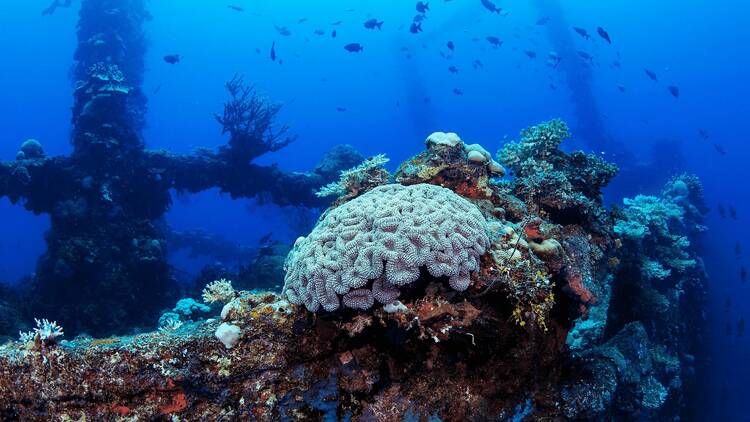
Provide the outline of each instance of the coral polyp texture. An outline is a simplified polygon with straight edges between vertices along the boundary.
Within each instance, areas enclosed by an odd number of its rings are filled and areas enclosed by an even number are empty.
[[[299,239],[288,258],[284,292],[293,304],[303,304],[311,311],[325,310],[333,311],[341,307],[341,298],[346,307],[366,309],[372,306],[375,300],[386,305],[398,298],[398,288],[415,282],[420,276],[420,269],[424,268],[432,277],[447,277],[450,287],[459,291],[466,290],[471,283],[471,274],[479,270],[479,260],[489,245],[485,218],[475,205],[449,190],[438,186],[423,184],[408,186],[393,184],[378,187],[365,194],[327,212],[309,236]]]

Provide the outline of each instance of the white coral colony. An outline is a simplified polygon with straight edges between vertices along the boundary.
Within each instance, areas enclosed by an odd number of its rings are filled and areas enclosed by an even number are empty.
[[[452,288],[459,291],[467,290],[471,282],[469,275],[479,269],[479,258],[490,244],[486,232],[486,220],[476,206],[450,190],[437,186],[425,184],[406,186],[395,184],[380,187],[327,212],[309,236],[298,239],[287,260],[284,292],[292,303],[305,305],[308,310],[315,312],[322,308],[328,311],[337,310],[342,302],[347,308],[368,309],[377,301],[383,304],[393,303],[400,296],[398,287],[416,282],[423,267],[434,277],[447,277]]]

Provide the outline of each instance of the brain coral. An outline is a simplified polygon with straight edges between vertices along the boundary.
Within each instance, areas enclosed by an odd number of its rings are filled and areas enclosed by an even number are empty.
[[[298,239],[287,260],[284,291],[291,303],[304,305],[313,313],[322,306],[327,312],[340,308],[341,296],[345,306],[357,309],[368,309],[377,301],[384,304],[394,302],[399,295],[399,287],[412,283],[419,278],[420,268],[424,268],[434,277],[447,277],[453,289],[463,291],[470,286],[470,273],[479,270],[479,259],[489,245],[485,219],[476,206],[448,189],[426,184],[407,186],[392,184],[378,187],[359,197],[330,210],[320,221],[309,236]]]

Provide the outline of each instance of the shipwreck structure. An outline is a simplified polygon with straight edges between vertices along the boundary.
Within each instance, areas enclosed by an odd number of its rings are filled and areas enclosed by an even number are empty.
[[[259,100],[239,77],[229,82],[230,99],[218,119],[231,138],[225,148],[183,156],[145,149],[140,136],[145,100],[139,89],[144,44],[141,24],[148,17],[142,0],[85,0],[82,5],[77,58],[73,140],[75,151],[70,157],[46,157],[39,143],[25,142],[14,161],[0,163],[0,194],[53,217],[46,251],[32,284],[40,317],[57,317],[60,324],[38,319],[37,328],[0,347],[0,418],[4,420],[218,420],[383,421],[424,420],[463,421],[508,420],[691,420],[696,383],[703,370],[704,274],[698,248],[705,209],[700,181],[688,174],[673,177],[658,196],[636,196],[614,211],[604,208],[600,191],[617,173],[617,167],[591,154],[562,152],[560,146],[570,135],[564,122],[555,120],[531,127],[493,156],[479,145],[466,143],[453,133],[435,133],[427,138],[424,151],[401,164],[391,175],[382,156],[364,161],[348,148],[335,149],[312,173],[292,174],[253,164],[253,158],[289,143],[284,129],[273,125],[277,108]],[[82,335],[63,340],[63,328],[78,332],[77,321],[95,321],[87,328],[107,332],[122,315],[135,315],[153,325],[169,287],[170,271],[165,259],[165,237],[156,223],[169,205],[169,189],[196,191],[214,186],[238,198],[263,194],[280,204],[321,204],[314,191],[327,184],[323,191],[337,196],[309,235],[299,239],[289,253],[282,293],[236,292],[228,280],[216,280],[203,291],[203,303],[182,299],[154,333],[96,339]],[[62,309],[44,308],[62,299],[72,303]]]

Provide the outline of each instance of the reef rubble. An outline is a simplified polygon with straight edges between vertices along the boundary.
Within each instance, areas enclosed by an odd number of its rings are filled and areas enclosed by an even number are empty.
[[[202,294],[214,317],[169,321],[158,331],[135,336],[98,339],[79,337],[66,341],[27,338],[0,347],[0,418],[44,421],[52,414],[63,420],[322,420],[388,421],[415,420],[595,420],[691,418],[687,405],[701,362],[702,305],[704,276],[693,240],[700,234],[702,192],[698,180],[685,174],[670,181],[663,194],[646,203],[682,213],[663,213],[645,221],[639,207],[644,201],[628,201],[626,208],[609,211],[603,206],[600,189],[616,174],[615,166],[582,152],[566,153],[559,146],[569,135],[562,121],[551,121],[523,131],[521,139],[505,146],[495,159],[481,160],[456,136],[429,137],[423,152],[401,164],[396,173],[385,177],[381,166],[358,166],[358,176],[342,178],[342,195],[318,222],[316,240],[302,256],[299,245],[289,253],[285,293],[235,291],[226,279],[210,284]],[[420,219],[397,198],[409,191],[452,198],[427,205],[438,220]],[[391,214],[346,212],[346,206],[378,197],[390,196],[389,213],[404,213],[397,226]],[[395,232],[420,244],[414,232],[449,240],[431,244],[432,255],[417,255],[408,245],[390,242]],[[454,273],[439,270],[444,251],[476,257],[476,263]],[[657,280],[641,270],[644,260],[685,264]],[[469,212],[457,219],[439,211],[450,203]],[[637,238],[619,233],[616,227],[632,227],[646,225]],[[372,289],[370,297],[345,298],[352,289]],[[448,229],[447,233],[419,229],[427,221]],[[366,238],[347,244],[325,244],[362,235]],[[502,164],[516,176],[511,179],[500,179]],[[456,228],[470,214],[472,229]],[[362,255],[371,260],[364,268],[356,267]],[[385,268],[372,269],[379,255]],[[347,233],[347,224],[360,230]]]

